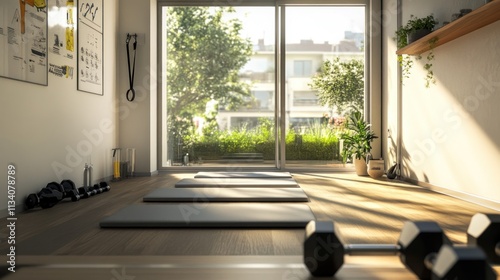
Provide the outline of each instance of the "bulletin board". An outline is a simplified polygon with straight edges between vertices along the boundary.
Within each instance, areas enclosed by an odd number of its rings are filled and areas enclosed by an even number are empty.
[[[0,0],[0,76],[27,82],[43,85],[47,85],[48,80],[47,75],[47,66],[48,62],[47,51],[47,32],[48,28],[47,21],[47,7],[46,0]]]
[[[78,90],[96,94],[103,95],[103,0],[78,0],[78,55],[77,62],[78,84]]]

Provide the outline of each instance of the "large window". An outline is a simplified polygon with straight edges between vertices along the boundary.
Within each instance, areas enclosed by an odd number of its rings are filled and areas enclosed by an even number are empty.
[[[163,35],[161,39],[163,52],[164,94],[165,125],[164,140],[164,157],[166,165],[185,166],[203,162],[205,166],[225,164],[252,166],[266,164],[274,167],[276,139],[274,100],[275,93],[274,68],[274,7],[220,7],[198,6],[173,6],[162,8],[163,28]],[[241,159],[240,154],[261,154],[265,160],[257,163],[245,158]],[[261,22],[260,26],[255,26],[255,22]]]
[[[355,59],[364,61],[366,54],[365,34],[366,10],[365,5],[349,6],[344,5],[300,6],[234,6],[230,7],[210,6],[210,0],[207,6],[179,6],[176,0],[173,5],[160,3],[161,33],[159,40],[161,47],[161,134],[161,155],[163,167],[190,166],[270,167],[279,168],[288,163],[303,161],[304,166],[314,162],[337,162],[338,154],[333,118],[341,117],[342,113],[320,102],[317,89],[312,87],[312,80],[321,70],[325,62],[337,59],[344,61]],[[264,160],[241,159],[241,154],[257,155]]]
[[[342,128],[336,124],[335,119],[341,119],[346,112],[321,103],[318,94],[320,89],[313,87],[313,78],[325,71],[324,64],[337,60],[344,62],[349,62],[353,60],[364,61],[365,53],[362,48],[365,36],[365,6],[354,7],[344,6],[291,6],[285,8],[285,28],[286,32],[285,59],[285,64],[291,65],[286,67],[285,96],[286,116],[287,120],[285,128],[285,157],[287,165],[315,165],[324,165],[337,163],[340,159],[339,154],[338,136]],[[322,79],[328,79],[335,75],[341,75],[348,69],[340,69],[336,70],[332,67]],[[364,98],[364,86],[362,82],[357,84],[360,88],[359,94],[360,98]],[[330,91],[331,84],[325,83],[322,93]],[[361,76],[357,78],[362,81],[365,77]]]

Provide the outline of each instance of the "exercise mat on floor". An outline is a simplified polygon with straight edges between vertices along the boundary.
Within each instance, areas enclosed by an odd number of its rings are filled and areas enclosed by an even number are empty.
[[[177,203],[175,204],[162,205],[156,204],[139,204],[126,207],[120,210],[114,214],[103,219],[100,223],[100,228],[305,228],[308,222],[315,219],[314,215],[308,205],[302,204],[288,204],[250,203],[198,204]]]
[[[296,181],[292,178],[186,178],[179,181],[175,184],[175,188],[210,188],[241,188],[245,187],[258,188],[256,187],[265,188],[298,188],[299,186]]]
[[[193,176],[195,178],[293,178],[289,172],[238,172],[199,172]]]
[[[143,197],[143,202],[193,202],[197,203],[212,202],[309,202],[308,198],[305,192],[300,188],[215,188],[162,188],[155,190]]]

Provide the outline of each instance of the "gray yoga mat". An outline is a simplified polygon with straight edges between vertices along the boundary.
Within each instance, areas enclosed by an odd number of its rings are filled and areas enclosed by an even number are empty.
[[[309,202],[308,198],[304,191],[300,188],[269,188],[265,189],[261,188],[162,188],[155,190],[143,197],[143,202],[194,202],[198,203],[211,202]]]
[[[308,205],[302,204],[245,203],[203,204],[142,204],[132,205],[124,208],[112,215],[103,219],[100,223],[100,228],[219,228],[305,228],[308,222],[315,219],[314,215]]]
[[[179,181],[175,184],[176,188],[241,188],[247,187],[256,188],[298,188],[299,186],[296,181],[292,178],[186,178]]]
[[[195,178],[293,178],[289,172],[238,172],[199,172],[193,176]]]

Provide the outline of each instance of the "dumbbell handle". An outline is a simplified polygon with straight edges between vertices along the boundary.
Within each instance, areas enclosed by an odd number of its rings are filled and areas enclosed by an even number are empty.
[[[401,249],[401,246],[394,244],[349,244],[344,246],[344,253],[347,255],[361,255],[365,256],[370,255],[395,255],[399,253]]]
[[[374,256],[387,255],[395,255],[399,253],[401,249],[401,246],[393,244],[349,244],[344,246],[344,253],[347,255],[356,255],[369,256],[376,255]],[[432,269],[437,255],[437,253],[431,253],[426,256],[424,260],[424,264],[428,269]],[[498,250],[500,246],[497,246]]]

